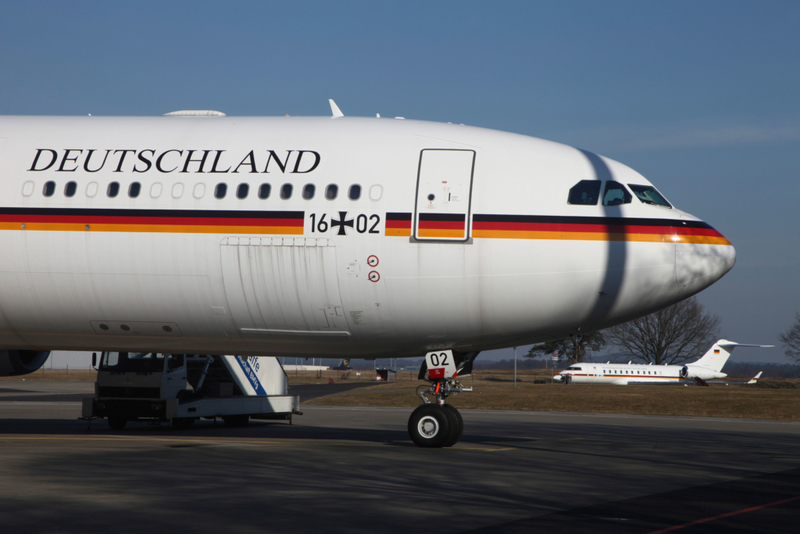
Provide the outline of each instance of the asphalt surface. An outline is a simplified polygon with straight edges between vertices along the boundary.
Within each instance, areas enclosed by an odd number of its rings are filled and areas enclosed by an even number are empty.
[[[800,515],[800,423],[726,419],[464,410],[464,439],[452,449],[427,450],[414,447],[405,431],[409,408],[304,407],[291,426],[283,422],[254,422],[244,429],[229,429],[209,421],[179,432],[164,426],[131,423],[124,432],[112,432],[104,422],[79,423],[79,398],[94,391],[91,383],[1,382],[0,387],[0,531],[5,532],[143,532],[328,532],[401,533],[425,531],[491,533],[566,532],[620,533],[797,532]],[[308,395],[334,390],[305,388]]]

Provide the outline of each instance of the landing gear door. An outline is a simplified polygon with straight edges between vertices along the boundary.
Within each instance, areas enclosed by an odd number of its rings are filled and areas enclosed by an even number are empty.
[[[418,175],[416,204],[414,217],[413,238],[420,241],[467,241],[470,237],[470,221],[471,195],[475,156],[474,150],[425,149],[421,151]]]

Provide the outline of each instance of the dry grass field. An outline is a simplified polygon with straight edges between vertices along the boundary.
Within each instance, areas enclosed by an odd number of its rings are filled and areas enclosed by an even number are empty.
[[[473,386],[474,391],[453,396],[448,401],[460,408],[545,411],[552,412],[612,413],[745,418],[783,420],[800,420],[800,382],[787,380],[764,381],[758,386],[644,386],[568,385],[549,383],[550,373],[543,371],[528,371],[518,372],[517,388],[513,383],[513,371],[478,371],[461,382],[466,386]],[[316,398],[305,403],[311,405],[367,406],[398,406],[415,407],[422,401],[414,394],[418,386],[427,387],[427,382],[414,380],[406,372],[396,382],[378,383],[374,386],[334,395]]]
[[[800,420],[800,380],[764,380],[757,386],[643,386],[567,385],[550,383],[550,370],[519,371],[516,388],[513,382],[513,371],[497,370],[482,370],[463,380],[463,385],[473,387],[475,391],[450,397],[449,402],[460,408],[595,413],[613,413],[745,418],[781,420]],[[397,380],[384,383],[376,382],[372,371],[360,371],[360,378],[352,371],[347,379],[341,371],[288,372],[289,384],[316,384],[364,382],[375,384],[344,393],[340,393],[301,402],[305,405],[368,406],[402,406],[412,408],[420,404],[420,399],[414,394],[418,387],[427,387],[429,383],[416,380],[416,372],[398,372]],[[47,369],[22,377],[4,377],[0,381],[95,381],[96,373],[91,370],[65,370]]]

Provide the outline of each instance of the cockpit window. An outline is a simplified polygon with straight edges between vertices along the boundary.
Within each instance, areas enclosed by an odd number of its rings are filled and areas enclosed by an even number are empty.
[[[573,205],[596,205],[598,201],[602,182],[598,180],[582,180],[569,190],[568,204]]]
[[[632,196],[622,184],[614,181],[607,181],[605,187],[603,198],[603,206],[612,206],[631,203]]]
[[[583,368],[579,367],[572,366],[567,369],[567,370],[574,371],[578,371],[583,370],[581,369]]]
[[[641,202],[648,204],[658,205],[672,208],[672,206],[653,186],[632,184],[627,184]]]

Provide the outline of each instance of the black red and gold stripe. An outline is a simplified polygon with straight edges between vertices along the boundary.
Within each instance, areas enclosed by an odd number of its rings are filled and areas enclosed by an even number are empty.
[[[88,229],[95,231],[118,232],[208,233],[302,235],[304,230],[304,211],[230,211],[204,210],[133,210],[109,209],[28,208],[0,208],[0,230],[20,229],[46,231],[84,231]]]
[[[509,215],[475,214],[472,223],[472,238],[611,241],[692,243],[697,244],[730,245],[729,241],[711,226],[701,221],[685,221],[665,219],[587,217]],[[458,232],[458,237],[463,236],[463,215],[460,221],[443,219],[426,221],[420,214],[420,237],[451,237],[447,232]],[[412,213],[387,213],[386,236],[412,236]]]
[[[425,238],[441,238],[443,239],[466,238],[466,218],[465,214],[442,214],[420,213],[417,232],[418,237]]]
[[[385,236],[393,236],[408,237],[411,235],[412,223],[412,214],[410,213],[386,212],[385,231]]]
[[[490,238],[574,240],[623,241],[632,242],[662,242],[731,245],[727,239],[704,221],[684,221],[664,219],[587,217],[541,216],[499,215],[477,215],[473,217],[472,234],[474,238]]]

